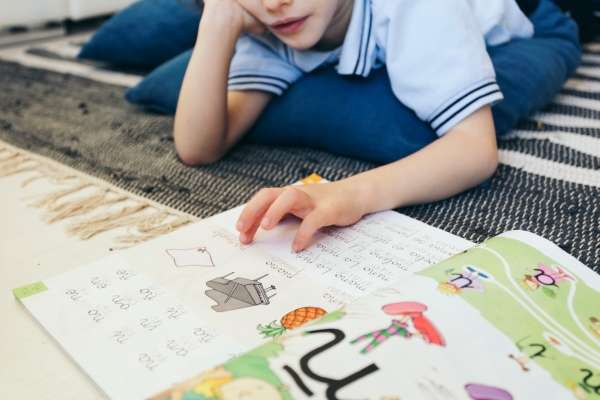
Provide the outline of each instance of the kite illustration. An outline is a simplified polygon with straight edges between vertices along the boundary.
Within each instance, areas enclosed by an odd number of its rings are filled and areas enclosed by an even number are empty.
[[[212,256],[206,247],[195,247],[197,248],[181,249],[169,249],[165,251],[172,259],[176,267],[214,267],[215,265]]]
[[[446,342],[440,332],[428,318],[424,316],[424,312],[428,309],[426,305],[418,302],[399,302],[385,305],[381,308],[386,314],[397,317],[392,320],[391,325],[386,328],[370,332],[355,339],[349,343],[354,344],[370,339],[370,343],[359,352],[366,354],[386,341],[391,337],[396,336],[404,337],[408,339],[414,336],[420,336],[427,343],[444,347]]]
[[[279,322],[274,321],[267,325],[258,324],[257,328],[258,330],[265,338],[272,337],[282,336],[286,331],[297,328],[326,314],[326,310],[319,307],[301,307],[289,312],[282,317]]]
[[[230,279],[226,278],[235,272],[232,272],[226,275],[211,280],[205,283],[211,290],[204,291],[206,295],[218,304],[212,306],[213,310],[220,312],[225,312],[254,306],[270,304],[270,300],[275,294],[276,287],[272,285],[265,288],[260,280],[268,276],[268,273],[255,279],[240,278]]]

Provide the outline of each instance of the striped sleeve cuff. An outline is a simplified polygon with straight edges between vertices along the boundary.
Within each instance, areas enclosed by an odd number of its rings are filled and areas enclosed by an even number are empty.
[[[254,90],[262,91],[274,94],[278,96],[282,95],[287,90],[292,83],[282,78],[273,76],[254,74],[241,74],[239,75],[234,75],[229,77],[228,84],[228,90],[235,90],[239,91]]]
[[[487,81],[481,82],[469,89],[440,108],[440,111],[436,112],[433,117],[429,119],[429,123],[436,133],[440,136],[446,133],[452,128],[464,119],[482,107],[494,104],[504,98],[496,81],[492,79]]]

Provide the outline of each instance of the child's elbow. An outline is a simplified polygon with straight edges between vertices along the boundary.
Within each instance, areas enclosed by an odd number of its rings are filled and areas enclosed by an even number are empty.
[[[200,141],[193,141],[187,140],[185,135],[178,135],[178,131],[174,131],[174,143],[177,156],[182,163],[188,166],[198,166],[211,164],[219,160],[223,156],[224,152],[220,150],[220,146],[217,148],[212,144]]]
[[[180,161],[187,166],[198,166],[203,164],[202,162],[203,160],[196,154],[192,152],[177,149],[176,153]]]
[[[188,166],[199,166],[211,164],[216,162],[220,160],[221,156],[219,154],[211,153],[204,154],[203,152],[186,150],[187,149],[177,149],[176,151],[179,159],[182,163]]]
[[[499,163],[499,156],[497,147],[495,146],[490,146],[485,150],[482,158],[480,164],[481,168],[481,172],[483,176],[483,179],[487,179],[494,175],[498,167]]]

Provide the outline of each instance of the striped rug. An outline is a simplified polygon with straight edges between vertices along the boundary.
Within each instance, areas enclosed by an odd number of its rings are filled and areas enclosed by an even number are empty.
[[[30,151],[100,179],[122,190],[197,217],[205,217],[244,203],[259,187],[288,184],[314,171],[331,180],[343,178],[372,167],[367,163],[311,150],[242,145],[223,161],[213,166],[198,168],[185,167],[176,160],[171,141],[172,118],[146,113],[129,105],[123,100],[123,88],[139,82],[139,76],[76,61],[72,58],[85,39],[84,35],[24,47],[0,50],[0,128],[0,140],[12,146]],[[600,43],[586,46],[582,65],[557,98],[544,110],[523,123],[500,143],[501,165],[493,178],[476,189],[442,202],[399,210],[424,222],[474,241],[479,241],[508,230],[519,229],[531,231],[553,241],[600,274]]]

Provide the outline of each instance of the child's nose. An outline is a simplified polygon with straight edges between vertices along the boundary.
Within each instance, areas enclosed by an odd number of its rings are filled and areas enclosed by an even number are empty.
[[[262,0],[263,2],[264,7],[270,12],[279,11],[283,6],[291,4],[293,0]]]

